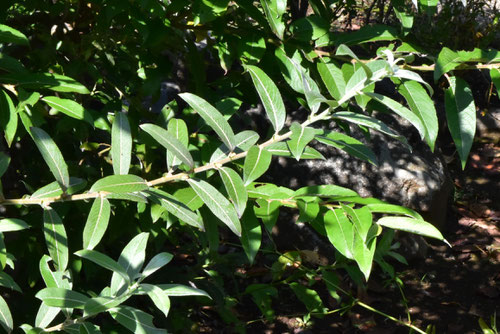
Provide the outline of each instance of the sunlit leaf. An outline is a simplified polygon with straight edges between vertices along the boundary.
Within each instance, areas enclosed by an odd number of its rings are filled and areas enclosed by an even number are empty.
[[[255,215],[252,208],[248,208],[243,215],[241,219],[242,230],[242,234],[240,239],[242,246],[249,261],[252,265],[261,245],[262,235],[262,230],[260,224]]]
[[[335,147],[339,149],[343,150],[351,155],[363,160],[367,161],[376,166],[378,165],[377,158],[374,152],[369,147],[358,140],[354,138],[339,132],[324,130],[322,134],[317,136],[315,139],[320,142],[327,145]]]
[[[83,258],[91,261],[102,267],[120,275],[120,276],[124,278],[127,283],[130,283],[130,278],[125,268],[115,261],[106,255],[93,250],[81,250],[73,254]]]
[[[58,271],[64,271],[68,264],[69,255],[68,248],[68,241],[66,231],[61,219],[55,210],[49,207],[45,209],[43,214],[44,226],[44,233],[49,253],[55,264]]]
[[[0,83],[14,84],[22,88],[31,89],[40,89],[45,88],[60,92],[73,92],[83,94],[90,94],[90,91],[83,85],[69,77],[52,73],[36,73],[23,72],[19,73],[15,73],[0,75]]]
[[[13,321],[11,313],[9,308],[6,302],[2,296],[0,296],[0,325],[10,334],[13,328]]]
[[[241,237],[241,225],[236,211],[234,207],[218,190],[208,183],[206,181],[193,179],[188,179],[187,181],[192,188],[203,201],[213,214],[231,229],[232,232]]]
[[[89,124],[93,125],[93,119],[90,113],[86,110],[81,105],[76,102],[72,100],[67,99],[63,99],[55,96],[46,96],[41,99],[45,102],[51,107],[73,118],[80,120],[86,120]]]
[[[268,169],[270,165],[272,158],[272,154],[265,149],[258,146],[253,146],[248,152],[245,158],[243,173],[244,178],[243,178],[245,186],[249,185],[252,182],[258,178],[265,173]]]
[[[332,244],[341,254],[350,259],[354,259],[354,240],[353,225],[345,215],[343,209],[331,209],[325,214],[324,219],[325,229],[327,233],[327,237]]]
[[[110,216],[111,211],[109,201],[105,198],[101,197],[97,197],[94,201],[88,216],[83,232],[83,248],[88,249],[92,249],[99,243],[103,236],[107,228]]]
[[[181,119],[171,118],[168,124],[168,132],[172,134],[176,139],[178,139],[180,143],[186,147],[188,147],[188,142],[189,140],[188,135],[188,131],[186,123]],[[167,149],[167,167],[172,168],[177,166],[183,161],[174,154]]]
[[[151,299],[155,305],[159,310],[163,312],[164,316],[167,317],[170,309],[170,302],[168,294],[158,286],[150,284],[141,284],[140,289],[144,290]]]
[[[433,225],[423,220],[407,217],[391,216],[380,218],[376,223],[379,225],[390,228],[404,231],[429,237],[437,239],[447,243],[439,230]]]
[[[168,332],[166,330],[155,328],[152,321],[153,320],[152,316],[140,310],[131,307],[125,306],[120,306],[109,310],[109,312],[114,319],[123,326],[135,334],[165,334]]]
[[[8,146],[10,147],[14,139],[17,130],[18,122],[18,116],[14,105],[9,95],[2,89],[0,89],[0,129],[4,131],[4,136]]]
[[[37,327],[44,328],[48,326],[61,311],[61,308],[57,307],[52,307],[42,302],[37,313],[35,320],[35,326]]]
[[[138,176],[129,174],[127,175],[111,175],[103,178],[95,182],[91,187],[90,192],[99,192],[122,193],[126,193],[147,190],[148,186],[145,180]]]
[[[4,232],[17,231],[29,228],[31,227],[24,221],[20,219],[12,218],[6,218],[4,219],[0,219],[0,232]]]
[[[310,141],[313,140],[316,133],[316,129],[300,125],[295,121],[290,127],[292,134],[287,142],[287,144],[291,152],[297,161],[300,160],[302,154],[305,148]]]
[[[63,192],[58,182],[55,181],[39,189],[32,194],[30,198],[34,199],[38,199],[51,197],[55,197],[59,196],[63,194]],[[65,192],[70,195],[80,191],[80,190],[84,189],[87,183],[86,180],[74,177],[70,177],[68,187]]]
[[[128,174],[131,160],[132,144],[132,139],[130,125],[126,114],[121,112],[117,112],[112,125],[111,140],[111,155],[113,166],[114,175],[124,175]]]
[[[218,170],[225,187],[226,191],[233,203],[237,212],[240,218],[245,210],[248,198],[247,192],[244,184],[240,176],[232,169],[228,167],[222,167],[218,169]]]
[[[69,179],[68,168],[60,151],[56,144],[46,132],[40,128],[32,127],[31,132],[33,139],[41,154],[43,158],[49,167],[50,170],[63,190],[67,189],[69,185]]]
[[[44,288],[37,293],[35,297],[43,301],[47,306],[65,308],[83,308],[84,304],[91,298],[78,292],[62,288]]]
[[[5,43],[12,43],[27,46],[29,46],[29,41],[27,37],[21,32],[15,29],[3,24],[0,24],[0,42]]]
[[[166,292],[168,296],[176,297],[185,296],[204,296],[209,298],[212,299],[209,294],[204,291],[203,290],[192,287],[179,284],[158,284],[157,286],[159,287]]]
[[[145,267],[141,274],[144,278],[149,276],[166,265],[173,259],[173,255],[169,253],[165,252],[164,252],[156,254]]]

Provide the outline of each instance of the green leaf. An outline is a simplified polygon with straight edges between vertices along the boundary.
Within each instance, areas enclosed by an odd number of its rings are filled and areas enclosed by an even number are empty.
[[[147,199],[146,198],[142,193],[136,193],[138,192],[134,193],[110,193],[106,194],[106,198],[109,199],[114,199],[132,201],[140,203],[147,203]]]
[[[0,233],[0,270],[1,270],[5,269],[7,262],[7,253],[4,236],[3,233]]]
[[[497,91],[497,95],[500,96],[500,70],[498,69],[492,68],[494,69],[490,69],[490,75],[491,79],[495,86]]]
[[[55,210],[49,207],[44,210],[43,218],[44,222],[44,233],[48,250],[51,258],[53,259],[58,271],[62,272],[67,268],[69,256],[68,247],[68,241],[66,231],[61,219]]]
[[[208,294],[204,291],[203,290],[179,284],[158,284],[157,286],[161,288],[167,295],[172,297],[191,296],[204,296],[209,298],[212,299],[209,294]]]
[[[96,325],[88,322],[83,322],[81,323],[80,324],[80,333],[78,334],[101,334],[101,332],[99,326]]]
[[[105,198],[101,197],[97,197],[94,201],[90,211],[84,228],[83,235],[83,249],[92,249],[99,243],[103,236],[107,228],[110,216],[111,209],[109,201]]]
[[[132,144],[132,139],[130,125],[126,114],[122,112],[117,112],[112,125],[111,140],[111,157],[113,165],[113,170],[115,175],[124,175],[128,174],[131,160]]]
[[[344,256],[349,259],[354,259],[354,236],[353,225],[345,215],[343,209],[331,209],[324,215],[324,223],[328,238],[332,245]]]
[[[59,196],[63,194],[63,192],[57,181],[55,181],[39,189],[32,194],[29,198],[35,199],[39,199],[51,197],[55,197]],[[69,184],[66,193],[69,195],[76,193],[81,190],[84,189],[87,183],[86,180],[74,177],[69,177]]]
[[[40,89],[47,88],[54,91],[61,92],[73,92],[83,94],[90,94],[90,91],[83,85],[73,79],[63,75],[48,73],[32,73],[23,72],[19,73],[15,73],[0,75],[0,83],[14,84],[22,88],[31,89]]]
[[[91,315],[101,313],[119,305],[128,299],[131,295],[125,294],[124,295],[116,297],[101,296],[92,298],[88,300],[84,307],[84,315]]]
[[[167,318],[170,308],[170,300],[168,295],[162,289],[155,285],[147,284],[141,284],[139,288],[145,291],[150,298],[158,309],[163,312],[163,313]]]
[[[369,209],[371,212],[376,213],[402,214],[412,217],[416,219],[423,220],[422,216],[417,212],[411,209],[402,206],[384,203],[373,203],[371,204],[367,204],[365,207]]]
[[[0,272],[0,286],[2,286],[22,293],[22,291],[18,284],[13,280],[11,276],[4,272]]]
[[[434,81],[437,82],[442,75],[454,69],[459,66],[462,62],[461,56],[456,52],[446,47],[443,47],[440,52],[436,60],[434,74]]]
[[[303,126],[296,122],[293,122],[290,128],[292,132],[290,139],[286,142],[291,152],[297,161],[299,161],[303,152],[308,143],[313,140],[317,130],[309,127]]]
[[[172,195],[158,189],[150,188],[147,192],[152,200],[155,201],[163,207],[170,213],[178,218],[184,222],[201,230],[205,230],[204,229],[203,223],[198,215],[194,212],[185,204],[180,200]]]
[[[376,242],[376,238],[368,236],[366,242],[361,235],[359,230],[355,227],[353,230],[354,234],[353,247],[354,259],[358,265],[359,269],[360,269],[364,276],[367,282],[371,272],[373,263],[373,259],[375,251]]]
[[[4,136],[8,146],[10,147],[14,139],[17,130],[18,122],[18,116],[14,105],[9,95],[2,89],[0,89],[0,128],[4,131]]]
[[[0,152],[0,177],[2,177],[7,170],[11,160],[11,158],[3,152]]]
[[[20,72],[24,72],[27,70],[26,69],[21,62],[17,59],[9,56],[5,54],[0,53],[0,69],[4,70],[11,73]]]
[[[336,46],[339,46],[343,44],[348,45],[356,45],[369,42],[382,41],[390,41],[398,39],[398,33],[396,28],[390,26],[384,25],[367,25],[358,30],[354,32],[346,33],[336,34],[333,40],[333,44]],[[327,45],[316,45],[316,47],[325,46]]]
[[[358,113],[346,111],[340,111],[332,114],[332,118],[340,119],[356,124],[368,127],[383,133],[393,138],[398,140],[404,144],[411,152],[411,148],[408,144],[406,138],[400,135],[393,130],[389,128],[386,124],[379,120],[373,117]]]
[[[113,175],[105,177],[95,182],[89,191],[90,192],[99,192],[120,193],[118,194],[125,193],[134,192],[147,190],[148,186],[145,180],[138,176],[129,174],[130,175]]]
[[[283,49],[278,47],[275,52],[275,55],[277,59],[281,74],[285,79],[292,89],[301,94],[304,94],[304,87],[301,74],[294,61],[289,58]],[[294,59],[301,56],[295,56],[296,52],[294,55]],[[297,61],[298,62],[301,60],[297,59]]]
[[[84,120],[93,126],[94,121],[89,111],[84,109],[83,106],[72,100],[59,98],[54,96],[46,96],[41,99],[51,107],[73,118],[80,120]]]
[[[274,317],[274,310],[272,306],[272,301],[271,297],[274,296],[274,297],[278,295],[278,290],[270,284],[251,284],[246,288],[245,293],[251,295],[253,300],[267,320],[272,321]]]
[[[295,191],[292,197],[294,198],[299,197],[315,197],[330,198],[334,199],[336,197],[348,197],[359,196],[356,192],[350,189],[335,185],[322,185],[318,186],[309,186],[303,187]]]
[[[43,255],[39,263],[39,269],[42,276],[43,280],[47,287],[55,287],[62,288],[71,289],[72,285],[69,280],[70,280],[70,276],[66,272],[58,271],[52,271],[49,266],[49,261],[53,261],[48,255]]]
[[[456,147],[461,161],[462,169],[464,169],[466,164],[469,153],[473,143],[476,129],[476,109],[473,96],[471,90],[465,81],[458,77],[451,77],[449,80],[450,86],[445,93],[445,108],[448,127]]]
[[[221,178],[223,182],[227,193],[232,201],[235,208],[237,212],[240,218],[245,210],[248,199],[247,192],[245,186],[238,173],[237,173],[232,169],[228,167],[222,167],[218,169]]]
[[[6,25],[0,24],[0,42],[5,43],[12,43],[20,45],[29,46],[29,40],[24,34],[17,30]]]
[[[52,307],[42,302],[38,310],[35,320],[35,326],[40,328],[44,328],[48,326],[60,312],[62,308],[56,307]]]
[[[305,286],[301,284],[296,282],[289,283],[289,285],[297,297],[307,308],[308,312],[321,313],[325,313],[329,310],[324,306],[322,301],[318,294],[315,290],[306,288]]]
[[[318,71],[328,91],[332,97],[336,100],[340,100],[345,93],[346,87],[346,83],[341,70],[337,65],[333,63],[329,63],[319,62],[317,66]]]
[[[44,288],[37,293],[35,297],[43,301],[47,306],[63,308],[82,308],[85,304],[90,298],[87,296],[77,292],[68,289],[60,288]]]
[[[248,65],[245,68],[250,74],[255,87],[258,93],[266,111],[266,113],[271,122],[276,133],[280,131],[283,128],[286,116],[286,110],[280,93],[277,87],[271,79],[259,67]]]
[[[182,144],[179,140],[166,130],[156,125],[152,124],[143,124],[139,127],[149,134],[159,143],[165,148],[177,157],[191,168],[194,166],[194,161],[186,146]]]
[[[412,81],[405,81],[399,88],[399,93],[405,98],[414,114],[418,116],[425,130],[425,138],[432,151],[434,150],[434,144],[437,137],[438,129],[439,127],[434,103],[425,90],[418,82]]]
[[[45,131],[39,128],[31,127],[31,132],[33,139],[47,165],[48,165],[50,170],[63,190],[67,189],[69,185],[69,179],[68,168],[61,153],[59,149],[55,143]]]
[[[109,312],[114,319],[123,326],[135,334],[165,334],[168,332],[166,330],[155,328],[152,322],[153,317],[150,315],[140,310],[131,307],[125,306],[120,306],[109,310]]]
[[[262,237],[262,230],[260,225],[258,221],[252,208],[248,208],[244,213],[241,219],[242,230],[242,234],[240,239],[242,246],[249,261],[250,265],[252,265],[255,258],[261,245]]]
[[[324,130],[323,133],[315,138],[318,141],[324,144],[335,147],[339,149],[343,150],[351,155],[363,160],[367,161],[374,165],[374,166],[378,166],[377,158],[374,152],[367,146],[358,140],[342,133],[328,130]]]
[[[181,119],[172,118],[168,123],[168,132],[172,134],[175,138],[179,140],[180,143],[186,147],[188,147],[189,138],[188,137],[188,131],[186,123]],[[171,152],[167,150],[167,164],[168,168],[176,167],[183,161],[178,158]]]
[[[118,260],[118,264],[125,269],[128,276],[132,281],[137,277],[138,277],[145,260],[145,254],[149,233],[144,232],[135,236],[125,247],[122,251]],[[126,288],[129,282],[128,280],[123,280],[120,273],[113,272],[110,289],[112,295],[120,294],[120,290],[124,287]]]
[[[76,255],[83,258],[91,261],[102,267],[111,271],[118,274],[123,277],[128,284],[130,283],[130,279],[124,267],[115,261],[108,256],[99,252],[92,250],[81,250],[74,253]]]
[[[287,0],[261,0],[260,2],[263,8],[265,15],[273,33],[281,40],[283,39],[283,35],[285,30],[285,24],[282,18],[286,10],[286,6]]]
[[[211,127],[217,134],[225,145],[232,151],[234,150],[235,146],[235,137],[232,128],[220,112],[214,107],[205,100],[193,94],[187,93],[183,93],[178,95],[184,100],[203,118],[207,125]]]
[[[0,325],[10,334],[13,329],[13,321],[11,313],[9,308],[3,297],[0,296]]]
[[[245,186],[247,186],[266,172],[269,167],[271,163],[272,158],[272,154],[265,149],[258,146],[253,146],[248,152],[245,158],[243,174],[244,178],[243,178]]]
[[[31,227],[24,221],[20,219],[12,218],[6,218],[0,220],[0,233],[12,231],[17,231],[29,228]]]
[[[154,256],[146,266],[142,272],[141,276],[143,277],[147,277],[149,276],[166,265],[173,259],[173,255],[169,253],[165,252],[161,252]]]
[[[362,207],[358,209],[354,209],[347,205],[341,204],[343,210],[347,214],[360,236],[362,240],[366,243],[368,237],[369,231],[372,226],[372,214],[370,210],[366,207]]]
[[[312,40],[315,40],[328,33],[329,29],[329,23],[324,20],[318,15],[311,15],[306,17],[298,19],[292,22],[289,28],[294,38],[302,41],[309,42]]]
[[[249,130],[245,130],[235,135],[235,144],[237,149],[235,151],[239,152],[239,151],[243,152],[249,149],[259,140],[259,136],[256,132]],[[224,143],[220,147],[215,150],[210,159],[210,163],[213,163],[223,159],[227,158],[230,151]]]
[[[431,224],[423,220],[407,217],[391,216],[389,217],[383,217],[376,222],[379,225],[394,229],[408,232],[437,239],[449,244],[444,238],[439,230]]]
[[[202,180],[188,179],[187,181],[192,188],[203,201],[213,214],[231,229],[232,232],[241,237],[241,225],[236,211],[234,207],[218,190],[208,183]]]
[[[292,157],[292,154],[286,142],[276,142],[266,147],[266,150],[273,155],[280,156],[288,157]],[[301,159],[320,159],[324,160],[326,158],[322,154],[312,147],[306,146],[303,152],[302,151]]]

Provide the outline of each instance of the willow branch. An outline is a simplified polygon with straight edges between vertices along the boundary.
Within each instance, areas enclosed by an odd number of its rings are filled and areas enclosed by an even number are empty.
[[[111,193],[108,192],[101,191],[99,192],[89,192],[80,194],[70,195],[64,194],[57,196],[42,198],[30,198],[8,199],[0,200],[0,205],[39,205],[44,207],[48,206],[52,203],[59,202],[67,202],[93,199],[99,197],[105,197]],[[192,174],[196,174],[213,169],[217,169],[230,162],[244,158],[249,153],[247,151],[236,154],[232,153],[227,157],[217,161],[203,165],[194,169],[188,173],[183,172],[165,176],[146,182],[149,187],[156,186],[179,180],[186,180],[190,178]],[[259,145],[260,148],[264,148],[273,144],[288,139],[292,134],[291,130],[281,135],[276,134],[270,139]],[[306,126],[325,119],[331,111],[331,107],[319,114],[313,115],[301,125]]]

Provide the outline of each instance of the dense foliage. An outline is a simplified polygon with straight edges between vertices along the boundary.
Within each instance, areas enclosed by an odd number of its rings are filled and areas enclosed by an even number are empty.
[[[445,100],[447,124],[463,167],[466,163],[476,129],[476,107],[470,85],[461,75],[467,70],[481,70],[500,89],[500,52],[489,48],[496,31],[485,1],[443,1],[439,10],[437,1],[374,1],[364,6],[354,1],[219,0],[1,1],[0,10],[0,125],[4,136],[0,144],[0,175],[2,179],[0,234],[0,323],[7,333],[18,327],[29,333],[60,331],[71,333],[123,332],[123,326],[134,333],[197,330],[197,313],[204,306],[236,331],[245,332],[244,321],[233,310],[245,298],[252,298],[266,322],[274,320],[273,299],[290,290],[305,307],[304,322],[358,306],[374,310],[341,287],[339,277],[346,275],[357,285],[364,286],[376,264],[389,277],[395,277],[389,258],[405,261],[393,248],[393,228],[445,241],[440,232],[416,211],[372,198],[362,198],[352,190],[331,184],[292,189],[258,181],[268,169],[275,155],[298,159],[322,159],[323,155],[308,144],[317,141],[377,165],[377,158],[370,148],[350,135],[348,123],[357,126],[368,136],[374,130],[407,144],[405,137],[376,118],[377,113],[395,113],[415,127],[422,139],[434,151],[439,128],[434,98]],[[272,231],[282,207],[298,210],[300,220],[328,239],[336,250],[326,262],[311,260],[315,253],[307,249],[280,253],[272,246]],[[270,280],[255,282],[248,273],[257,259],[269,266]],[[466,44],[451,31],[443,41],[433,31],[446,28],[475,34]],[[320,287],[325,287],[341,308],[330,310],[319,294]],[[394,85],[394,93],[382,95],[376,86],[383,80]],[[247,109],[261,104],[265,113],[252,116]],[[362,26],[351,32],[340,32],[354,24]],[[332,121],[340,125],[342,132],[330,128]],[[475,22],[480,8],[484,22]],[[457,23],[450,28],[448,17]]]

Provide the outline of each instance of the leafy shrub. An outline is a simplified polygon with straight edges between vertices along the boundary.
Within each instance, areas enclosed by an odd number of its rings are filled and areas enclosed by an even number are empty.
[[[413,210],[359,195],[355,192],[332,184],[293,189],[259,182],[275,155],[301,159],[322,159],[321,154],[309,145],[314,139],[377,165],[376,157],[366,145],[346,134],[328,129],[329,122],[357,125],[366,132],[378,131],[406,143],[405,138],[374,117],[373,110],[391,111],[408,120],[433,150],[439,129],[432,97],[434,88],[416,72],[433,70],[435,80],[447,77],[446,101],[448,124],[464,166],[475,132],[475,108],[468,82],[452,73],[455,69],[487,68],[498,88],[498,51],[492,50],[455,51],[444,47],[431,64],[430,57],[396,28],[383,25],[366,26],[353,33],[333,33],[333,24],[343,10],[352,10],[350,2],[309,1],[310,8],[289,10],[286,0],[238,1],[217,0],[183,1],[13,1],[4,3],[3,23],[0,27],[0,122],[4,137],[0,159],[3,217],[0,221],[0,285],[13,292],[0,296],[0,323],[8,333],[20,326],[27,333],[59,331],[97,333],[121,329],[104,314],[134,333],[157,333],[168,327],[179,332],[192,325],[178,301],[170,307],[170,297],[191,296],[190,307],[217,305],[219,317],[243,331],[243,324],[231,311],[240,295],[251,297],[268,321],[273,319],[272,298],[286,285],[307,308],[306,322],[311,315],[320,317],[333,311],[324,306],[312,279],[319,276],[334,297],[343,292],[336,273],[345,272],[361,286],[371,275],[374,262],[393,277],[395,272],[386,257],[405,260],[393,250],[393,228],[443,240],[441,233]],[[326,236],[336,250],[334,264],[310,260],[311,253],[300,251],[280,254],[261,242],[272,231],[282,207],[293,208],[318,233]],[[259,255],[271,261],[272,283],[244,284],[244,290],[239,287],[232,269],[245,262],[251,265]],[[249,129],[247,116],[239,109],[261,103],[268,119],[265,129]],[[383,96],[374,88],[382,80],[393,80],[401,97]],[[302,106],[307,112],[302,122],[286,123],[289,112]],[[159,88],[166,81],[183,92],[174,99]],[[358,305],[373,310],[370,306],[352,298],[342,310]],[[218,252],[222,246],[235,248],[225,255]],[[290,275],[289,268],[299,269]]]

